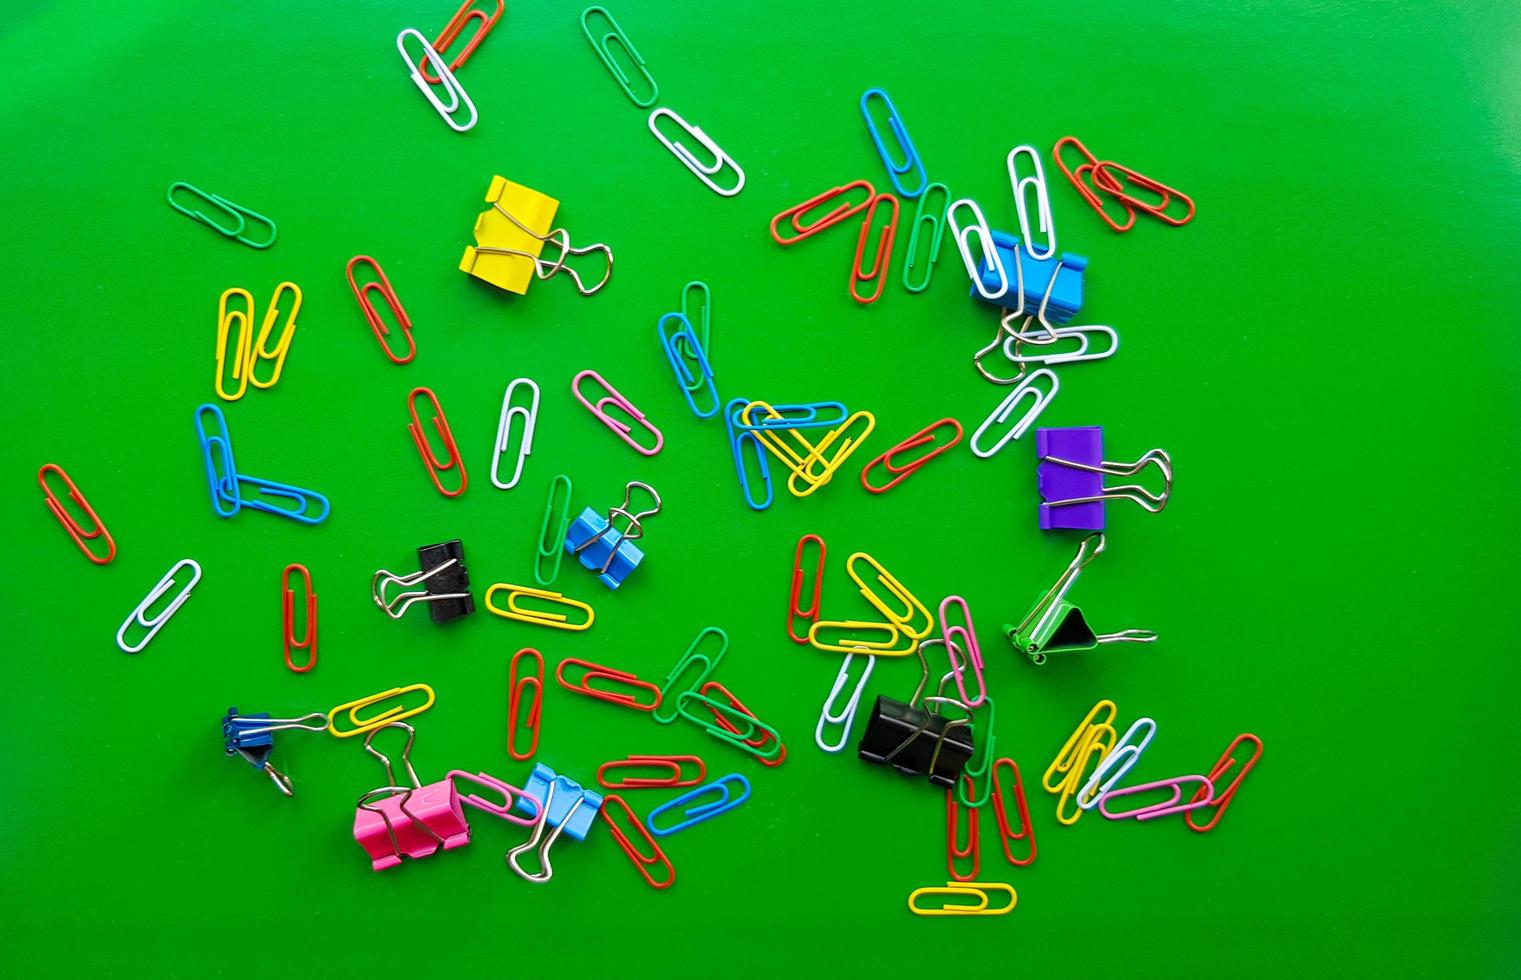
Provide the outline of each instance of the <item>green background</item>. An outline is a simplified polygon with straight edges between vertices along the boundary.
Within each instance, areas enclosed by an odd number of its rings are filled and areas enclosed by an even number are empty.
[[[581,36],[577,5],[516,3],[460,74],[482,117],[467,136],[450,133],[407,79],[393,40],[405,25],[434,36],[454,7],[444,3],[28,5],[0,29],[6,164],[0,302],[9,426],[5,511],[14,575],[6,642],[1,959],[6,974],[203,975],[269,971],[739,972],[1072,971],[1477,975],[1516,970],[1518,807],[1506,731],[1492,707],[1516,682],[1517,229],[1521,224],[1521,7],[1498,3],[818,4],[627,3],[613,8],[676,110],[711,134],[747,171],[743,194],[717,198],[656,143]],[[856,106],[872,85],[890,91],[933,178],[981,201],[995,227],[1014,224],[1003,157],[1018,142],[1048,149],[1063,134],[1188,192],[1199,205],[1193,224],[1111,234],[1047,162],[1061,247],[1090,258],[1084,322],[1115,324],[1124,342],[1111,361],[1070,366],[1042,425],[1104,424],[1111,458],[1165,446],[1177,461],[1177,494],[1161,515],[1112,506],[1108,549],[1073,592],[1100,628],[1153,627],[1163,639],[1030,666],[999,635],[1070,558],[1073,540],[1037,531],[1031,438],[986,461],[960,448],[882,498],[860,491],[854,464],[816,496],[753,514],[740,503],[721,426],[686,411],[654,335],[689,278],[713,287],[713,360],[724,397],[835,398],[875,413],[878,427],[856,464],[947,413],[971,429],[1004,397],[969,365],[995,319],[971,301],[951,242],[927,295],[892,289],[866,309],[845,296],[853,233],[842,229],[786,251],[768,240],[769,216],[822,189],[860,177],[888,187]],[[278,737],[274,760],[298,781],[294,800],[221,751],[217,721],[229,705],[295,715],[417,680],[438,690],[413,754],[424,780],[455,767],[525,778],[503,750],[505,662],[522,645],[619,666],[658,680],[705,624],[734,638],[719,677],[785,735],[789,761],[771,771],[691,730],[548,689],[539,758],[579,778],[627,752],[695,752],[754,781],[750,803],[666,843],[680,880],[668,893],[649,891],[604,832],[556,846],[554,881],[534,888],[505,870],[501,856],[524,832],[478,815],[470,847],[375,875],[350,835],[354,799],[382,778],[356,742],[300,733]],[[998,749],[1023,765],[1041,852],[1032,868],[1008,869],[987,832],[984,877],[1016,884],[1018,910],[998,919],[916,919],[903,909],[910,888],[944,881],[942,794],[925,784],[812,747],[812,727],[839,660],[787,642],[781,629],[794,541],[812,531],[829,541],[826,616],[869,614],[843,572],[851,551],[872,552],[928,603],[960,592],[974,610],[998,707]],[[568,563],[558,585],[597,606],[597,625],[584,635],[536,629],[480,613],[451,629],[379,615],[366,592],[374,568],[412,569],[417,545],[462,536],[475,586],[526,580],[548,480],[571,474],[576,508],[616,504],[628,479],[651,481],[665,496],[638,576],[614,595]],[[1238,731],[1259,733],[1267,751],[1217,831],[1201,837],[1173,822],[1056,824],[1039,776],[1080,716],[1101,696],[1160,725],[1137,775],[1202,772]],[[216,297],[239,284],[259,302],[288,277],[306,298],[282,382],[226,408],[241,470],[327,492],[334,515],[315,529],[248,511],[227,522],[211,515],[190,415],[210,399]],[[574,243],[610,243],[617,269],[603,293],[582,299],[563,276],[511,298],[455,270],[493,173],[554,195]],[[343,264],[361,251],[380,260],[414,319],[419,355],[405,368],[383,360],[348,291]],[[416,384],[437,390],[466,455],[472,489],[455,501],[433,492],[407,436],[405,394]],[[33,474],[47,460],[65,466],[116,534],[121,555],[105,569],[86,564],[41,505]],[[544,387],[535,449],[517,490],[494,490],[486,472],[503,385],[523,375]],[[569,377],[586,366],[602,371],[667,433],[659,457],[638,458],[571,399]],[[277,220],[279,243],[260,253],[221,239],[163,204],[175,179],[224,194]],[[292,560],[311,567],[321,599],[321,664],[301,677],[280,662],[279,575]],[[206,570],[196,593],[142,655],[121,655],[113,631],[170,564],[190,555]],[[912,691],[913,660],[880,662],[867,697]],[[642,813],[662,794],[628,794]]]

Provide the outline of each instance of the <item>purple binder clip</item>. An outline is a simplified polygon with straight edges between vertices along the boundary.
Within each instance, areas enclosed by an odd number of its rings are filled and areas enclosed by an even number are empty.
[[[1039,505],[1039,521],[1041,530],[1105,530],[1105,502],[1111,499],[1130,499],[1154,514],[1163,509],[1170,495],[1172,476],[1170,456],[1161,449],[1150,450],[1133,463],[1108,462],[1103,459],[1103,435],[1101,426],[1037,429],[1036,437],[1038,489],[1043,502]],[[1104,486],[1104,475],[1131,476],[1153,463],[1161,470],[1164,483],[1160,495],[1138,485]]]

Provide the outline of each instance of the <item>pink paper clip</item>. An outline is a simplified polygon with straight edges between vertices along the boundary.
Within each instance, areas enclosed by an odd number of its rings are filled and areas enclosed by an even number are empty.
[[[979,706],[986,700],[987,694],[983,673],[983,661],[975,634],[969,608],[963,597],[949,596],[943,600],[939,607],[939,621],[955,683],[964,704],[971,708]],[[947,619],[947,607],[954,604],[959,605],[964,625],[950,626]],[[977,684],[978,693],[975,699],[971,698],[966,689],[964,673],[969,664]],[[965,650],[966,664],[961,661],[958,650]]]
[[[575,375],[572,382],[572,393],[591,413],[637,452],[645,456],[655,456],[663,446],[663,434],[626,398],[595,371],[587,369]],[[632,426],[608,415],[604,409],[605,405],[611,405],[626,413],[630,419],[655,436],[654,448],[645,449],[631,437]],[[607,392],[593,404],[581,393],[580,386],[583,379],[590,377]]]
[[[1146,820],[1177,813],[1181,813],[1209,805],[1214,795],[1213,785],[1207,777],[1198,775],[1187,775],[1108,791],[1099,799],[1099,810],[1106,818],[1115,819],[1134,818],[1138,820]],[[1132,810],[1115,813],[1110,811],[1108,804],[1113,799],[1146,792],[1165,787],[1172,788],[1172,798],[1161,803],[1151,804]],[[1196,784],[1198,788],[1185,791],[1182,786],[1186,783]],[[1196,794],[1190,802],[1177,806],[1189,794]]]

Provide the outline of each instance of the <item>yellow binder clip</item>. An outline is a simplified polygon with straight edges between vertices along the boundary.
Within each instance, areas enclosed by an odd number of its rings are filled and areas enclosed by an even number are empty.
[[[566,630],[579,631],[588,629],[594,623],[594,610],[588,604],[566,597],[561,593],[505,583],[497,583],[488,588],[484,600],[487,611],[502,617],[532,624]],[[519,597],[534,597],[551,604],[583,610],[586,615],[585,622],[572,623],[566,614],[520,608],[518,604]],[[500,589],[508,592],[505,609],[493,606],[492,597]]]
[[[1006,883],[973,881],[969,882],[949,882],[943,887],[923,887],[913,890],[908,897],[908,909],[915,914],[922,916],[1001,915],[1013,910],[1017,903],[1017,894],[1012,886]],[[941,896],[947,898],[969,897],[975,899],[975,904],[968,904],[943,902],[937,906],[923,906],[917,901],[923,896]],[[995,891],[1008,895],[1008,903],[995,907],[990,907],[990,893]]]
[[[395,688],[339,705],[327,712],[328,731],[336,737],[345,738],[369,732],[391,723],[415,716],[431,707],[436,699],[433,689],[425,684],[414,684],[399,688]],[[400,704],[394,705],[369,718],[360,718],[359,710],[393,698],[401,699],[406,695],[416,691],[426,692],[426,701],[415,707],[407,708]],[[351,728],[343,729],[338,726],[338,713],[348,711],[348,720]]]
[[[229,288],[220,296],[218,307],[217,336],[215,358],[216,362],[215,391],[220,398],[227,401],[236,401],[246,393],[251,372],[253,337],[252,320],[254,311],[252,295],[245,289]],[[224,384],[229,336],[235,324],[237,331],[237,340],[233,358],[231,377],[239,382],[236,391],[229,393]],[[236,297],[242,300],[242,309],[229,308],[229,297]]]
[[[466,247],[459,265],[460,270],[509,292],[523,295],[534,278],[546,279],[562,271],[569,275],[582,295],[592,295],[605,285],[611,275],[613,256],[607,245],[601,243],[581,248],[572,247],[566,230],[552,227],[559,202],[546,194],[494,175],[484,200],[492,207],[478,215],[473,232],[477,244]],[[600,250],[607,256],[607,269],[601,281],[588,289],[577,273],[564,264],[569,257]],[[553,243],[560,251],[554,262],[541,259],[546,242]]]
[[[934,626],[934,621],[925,606],[876,560],[866,553],[858,552],[848,557],[846,565],[847,571],[865,598],[902,632],[917,641],[926,638]],[[866,563],[875,575],[876,583],[885,588],[902,608],[901,612],[888,603],[875,588],[862,579],[855,566],[858,561]]]

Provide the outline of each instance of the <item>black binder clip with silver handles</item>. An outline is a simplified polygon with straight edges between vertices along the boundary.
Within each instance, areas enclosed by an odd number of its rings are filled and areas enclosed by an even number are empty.
[[[908,775],[925,775],[932,784],[948,788],[953,787],[974,753],[970,709],[959,700],[941,695],[921,698],[929,677],[929,667],[923,650],[926,646],[947,641],[926,640],[917,651],[923,670],[921,680],[909,703],[878,695],[858,748],[858,757],[872,763],[889,766]],[[947,718],[938,713],[941,705],[960,707],[968,713],[966,718]]]
[[[441,624],[472,614],[475,610],[461,540],[454,540],[418,548],[419,572],[402,577],[384,569],[377,570],[372,581],[372,596],[376,604],[391,618],[399,619],[414,602],[427,602],[433,623]],[[391,586],[419,586],[424,587],[401,592],[387,599],[384,592]]]

